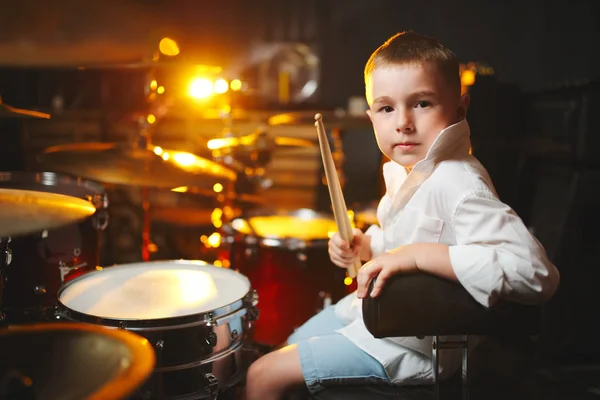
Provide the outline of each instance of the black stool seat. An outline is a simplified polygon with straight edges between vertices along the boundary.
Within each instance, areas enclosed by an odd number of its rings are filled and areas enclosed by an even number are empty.
[[[537,306],[528,306],[512,303],[500,302],[492,308],[487,308],[476,302],[468,292],[460,285],[428,274],[396,275],[388,281],[378,298],[366,298],[363,302],[363,316],[366,327],[376,338],[410,336],[479,335],[530,335],[537,334],[541,320],[541,308]]]

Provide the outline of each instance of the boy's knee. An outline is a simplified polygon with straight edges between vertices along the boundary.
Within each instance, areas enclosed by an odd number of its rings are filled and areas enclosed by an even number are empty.
[[[246,380],[251,384],[255,382],[263,381],[273,374],[269,371],[272,367],[268,361],[265,357],[261,357],[252,363],[248,369],[247,376]]]

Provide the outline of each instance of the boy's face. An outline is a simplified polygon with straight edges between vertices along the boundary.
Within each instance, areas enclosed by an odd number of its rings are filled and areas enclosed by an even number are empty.
[[[440,131],[464,118],[469,100],[468,95],[460,97],[451,89],[435,65],[430,63],[409,63],[405,64],[391,64],[375,68],[367,81],[366,92],[369,109],[367,113],[372,121],[379,147],[387,157],[405,167],[411,168],[419,161],[423,159]]]

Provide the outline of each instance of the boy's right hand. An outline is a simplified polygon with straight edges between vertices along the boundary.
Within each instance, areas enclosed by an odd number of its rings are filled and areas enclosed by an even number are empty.
[[[360,256],[361,252],[364,252],[363,247],[370,245],[369,244],[366,236],[360,229],[354,228],[353,233],[354,237],[352,245],[343,240],[339,232],[336,232],[329,241],[328,250],[331,261],[336,265],[343,268],[350,268],[356,258]]]

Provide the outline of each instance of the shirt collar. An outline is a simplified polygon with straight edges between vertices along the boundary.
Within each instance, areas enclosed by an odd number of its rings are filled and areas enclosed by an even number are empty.
[[[404,167],[393,161],[388,162],[383,165],[383,174],[386,187],[388,192],[393,194],[398,188],[398,184],[404,182],[407,176],[414,176],[415,182],[422,183],[433,171],[439,162],[451,159],[459,159],[468,156],[470,149],[470,128],[466,119],[464,119],[442,130],[435,139],[423,160],[419,161],[408,175]]]

